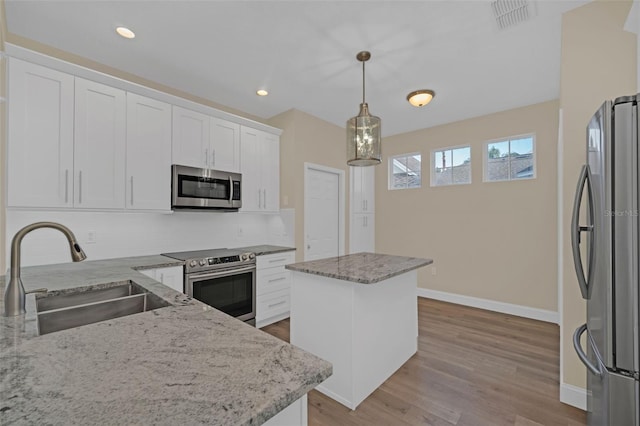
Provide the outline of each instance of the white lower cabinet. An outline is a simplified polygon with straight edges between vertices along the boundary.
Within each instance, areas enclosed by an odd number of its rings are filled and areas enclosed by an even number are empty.
[[[163,284],[179,292],[184,293],[183,272],[183,266],[176,266],[174,267],[170,267],[142,270],[139,271],[139,272],[162,283]]]
[[[294,402],[263,424],[266,426],[306,426],[308,423],[308,399],[306,394]]]
[[[350,232],[350,253],[371,252],[375,252],[375,214],[362,214],[358,213],[351,215]]]
[[[285,269],[285,265],[290,264],[295,262],[295,251],[281,253],[268,255],[258,256],[257,260],[256,287],[256,326],[260,328],[288,317],[290,310],[290,295],[291,275],[289,271]]]

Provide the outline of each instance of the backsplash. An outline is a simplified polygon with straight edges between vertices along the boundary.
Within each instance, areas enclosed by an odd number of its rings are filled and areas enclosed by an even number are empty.
[[[285,209],[278,214],[234,213],[187,211],[175,212],[171,214],[143,213],[72,211],[50,211],[8,210],[6,216],[7,254],[6,265],[10,264],[10,246],[12,237],[22,227],[33,222],[44,221],[58,222],[72,229],[89,260],[157,254],[168,252],[267,244],[295,246],[294,231],[295,210]],[[27,235],[23,240],[21,254],[22,265],[27,266],[70,262],[69,248],[64,236],[57,231],[49,229],[38,229]]]

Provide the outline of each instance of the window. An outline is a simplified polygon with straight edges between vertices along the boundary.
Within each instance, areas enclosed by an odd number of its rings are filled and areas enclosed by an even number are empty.
[[[485,147],[484,176],[484,181],[502,181],[535,178],[535,135],[524,135],[486,143]]]
[[[389,190],[400,189],[421,188],[421,154],[417,153],[405,154],[389,158]]]
[[[466,184],[471,183],[471,150],[470,146],[465,146],[461,147],[454,147],[431,151],[431,186],[438,186],[458,184]]]

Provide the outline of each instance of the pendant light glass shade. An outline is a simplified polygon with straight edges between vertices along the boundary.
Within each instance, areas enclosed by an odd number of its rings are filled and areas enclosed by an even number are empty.
[[[381,135],[380,130],[381,126],[381,122],[380,118],[369,114],[367,103],[360,104],[360,112],[358,116],[352,118],[347,121],[347,151],[348,165],[355,166],[367,166],[376,165],[381,162]]]
[[[381,122],[380,118],[369,114],[368,105],[365,101],[365,87],[364,64],[370,57],[370,52],[363,51],[358,53],[357,58],[363,65],[363,98],[358,116],[349,119],[346,124],[347,136],[347,164],[351,166],[370,166],[379,164],[381,161]]]

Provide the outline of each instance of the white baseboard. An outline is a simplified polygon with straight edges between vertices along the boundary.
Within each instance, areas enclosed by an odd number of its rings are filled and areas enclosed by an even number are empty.
[[[524,306],[468,296],[417,287],[417,293],[418,297],[423,297],[488,310],[552,323],[559,324],[559,316],[557,312]]]
[[[586,411],[587,407],[587,390],[576,386],[564,383],[560,383],[560,400],[561,402],[575,407]]]
[[[321,384],[314,389],[324,394],[343,405],[348,408],[352,410],[357,409],[353,405],[353,403],[340,395],[328,389]]]

